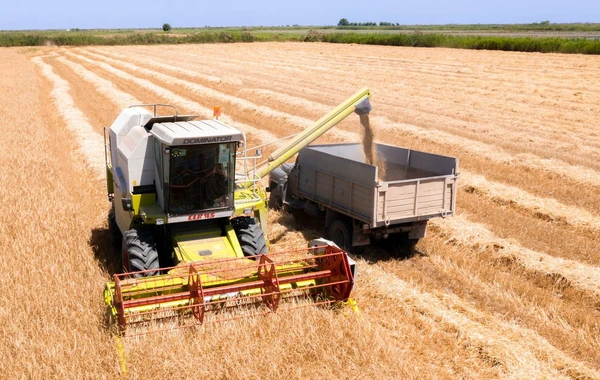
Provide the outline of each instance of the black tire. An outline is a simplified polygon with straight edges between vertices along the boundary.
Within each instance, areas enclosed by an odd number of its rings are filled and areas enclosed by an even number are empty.
[[[328,232],[328,238],[331,240],[343,250],[347,251],[352,249],[352,233],[348,223],[341,219],[335,219],[329,227]]]
[[[414,248],[418,243],[420,239],[416,238],[418,239],[407,239],[408,241],[408,243],[407,243],[409,247]]]
[[[251,257],[267,253],[267,243],[262,228],[255,218],[249,217],[238,217],[231,220],[235,232],[243,252],[245,256]]]
[[[159,274],[159,258],[157,249],[152,231],[146,230],[139,230],[133,229],[125,232],[123,237],[122,254],[122,261],[124,270],[128,272],[147,271],[149,272],[134,274],[133,277],[149,277]]]
[[[282,194],[280,187],[276,183],[272,183],[270,187],[270,192],[268,204],[268,207],[272,209],[277,210],[281,209],[283,207],[283,203]]]
[[[402,233],[400,234],[393,234],[387,239],[382,242],[383,247],[389,252],[392,257],[401,258],[407,258],[411,257],[417,252],[415,247],[419,241],[419,239],[409,239],[407,233]]]
[[[116,217],[113,209],[108,215],[108,224],[109,230],[111,234],[112,243],[113,247],[118,249],[119,247],[122,243],[122,235],[116,222]]]
[[[408,237],[408,233],[402,233],[400,234],[396,234],[392,235],[387,239],[395,246],[397,246],[403,248],[414,248],[418,243],[420,239],[411,239]]]

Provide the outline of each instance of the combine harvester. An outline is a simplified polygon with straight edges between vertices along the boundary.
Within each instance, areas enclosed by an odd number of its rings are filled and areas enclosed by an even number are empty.
[[[118,324],[122,333],[136,325],[158,319],[173,318],[177,328],[265,313],[277,310],[281,300],[290,299],[290,309],[314,304],[329,305],[347,301],[354,285],[355,265],[346,252],[324,239],[311,242],[310,246],[293,252],[268,253],[269,244],[264,237],[267,231],[267,195],[257,182],[353,112],[366,116],[371,110],[369,89],[364,88],[281,148],[259,169],[256,164],[260,151],[254,156],[247,156],[245,133],[217,120],[194,121],[195,116],[179,115],[175,107],[160,104],[136,106],[124,109],[105,134],[108,199],[114,204],[108,221],[115,242],[121,245],[123,273],[114,275],[114,280],[106,284],[104,295],[109,314]],[[173,107],[174,115],[157,116],[157,107]],[[185,322],[181,315],[193,315],[192,323]],[[311,298],[311,302],[300,302],[298,297]]]

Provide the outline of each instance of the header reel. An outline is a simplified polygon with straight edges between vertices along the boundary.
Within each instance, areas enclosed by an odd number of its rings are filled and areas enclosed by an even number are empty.
[[[143,272],[122,273],[114,275],[114,281],[108,283],[105,289],[105,298],[110,316],[116,320],[122,334],[144,335],[149,333],[196,326],[206,323],[219,322],[315,305],[329,305],[348,300],[354,283],[355,263],[343,250],[332,244],[327,244],[300,250],[260,255],[256,259],[238,258],[182,263],[175,267],[161,269],[162,275],[136,278],[132,276]],[[162,321],[158,329],[146,329],[141,326],[151,325],[153,320],[173,320],[173,324],[166,324]],[[287,304],[282,309],[280,304]]]

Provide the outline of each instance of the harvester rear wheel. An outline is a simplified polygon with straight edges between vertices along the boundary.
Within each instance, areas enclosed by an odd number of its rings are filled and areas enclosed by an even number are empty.
[[[138,273],[131,276],[135,277],[146,277],[153,276],[158,274],[159,264],[159,258],[157,249],[152,231],[131,229],[125,232],[123,237],[122,258],[123,266],[126,272],[149,271],[144,273]]]
[[[255,218],[249,217],[238,217],[231,220],[234,229],[243,252],[245,256],[255,256],[267,253],[267,243],[262,228]]]

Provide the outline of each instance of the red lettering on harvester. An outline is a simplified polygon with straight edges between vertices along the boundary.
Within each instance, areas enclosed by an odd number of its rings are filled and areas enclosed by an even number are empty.
[[[188,220],[191,221],[204,219],[208,219],[215,218],[216,214],[215,212],[209,212],[207,213],[191,215],[188,216]]]

